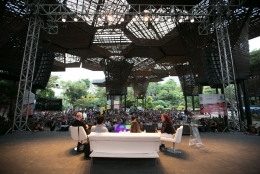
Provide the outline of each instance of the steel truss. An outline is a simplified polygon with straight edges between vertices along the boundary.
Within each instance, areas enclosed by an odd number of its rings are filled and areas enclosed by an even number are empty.
[[[238,127],[235,123],[235,101],[239,101],[237,99],[236,80],[235,76],[233,60],[230,42],[228,28],[227,26],[228,24],[226,13],[222,13],[227,10],[229,10],[229,6],[226,3],[226,7],[222,5],[221,7],[221,1],[219,1],[216,5],[216,9],[218,15],[214,23],[217,39],[219,53],[221,72],[223,88],[224,89],[226,104],[226,108],[228,103],[230,104],[231,114],[231,118],[233,122],[233,129],[238,128]],[[225,128],[229,129],[229,121],[227,123],[227,127]],[[228,118],[228,109],[226,115]],[[234,90],[232,90],[232,83],[233,85]]]
[[[30,130],[27,125],[28,114],[29,110],[29,92],[31,91],[32,87],[33,77],[36,58],[38,46],[39,34],[40,36],[41,21],[38,17],[38,15],[33,15],[30,17],[27,35],[24,52],[23,59],[18,90],[16,105],[15,110],[14,121],[13,125],[12,130],[26,130],[27,128]],[[25,98],[28,97],[28,101],[26,103]],[[23,115],[24,111],[27,113],[24,117]],[[28,91],[28,96],[24,96],[26,95],[26,91]]]

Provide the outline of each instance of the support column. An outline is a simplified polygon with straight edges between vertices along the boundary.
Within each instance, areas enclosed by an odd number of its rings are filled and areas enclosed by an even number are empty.
[[[194,100],[194,96],[192,96],[192,101],[193,113],[195,110],[195,105]]]
[[[239,116],[240,129],[241,131],[241,121],[244,122],[244,118],[243,105],[242,99],[241,88],[241,83],[240,81],[237,85],[238,99],[239,105],[238,112],[239,110],[238,114],[239,113],[238,117]]]
[[[40,33],[41,23],[39,18],[38,17],[38,6],[36,3],[36,9],[35,14],[30,17],[27,35],[24,51],[23,60],[21,71],[19,84],[17,97],[14,116],[14,120],[12,130],[24,130],[29,129],[27,125],[28,114],[29,108],[29,102],[25,103],[24,97],[25,98],[30,97],[25,95],[28,90],[28,96],[31,91],[32,89],[33,76],[38,46],[38,42]],[[26,112],[24,116],[23,117],[23,113],[24,109]]]
[[[252,125],[252,120],[250,111],[250,107],[248,94],[247,90],[248,92],[247,88],[247,84],[245,80],[243,80],[241,84],[242,84],[242,88],[244,99],[245,111],[247,122],[247,126]]]

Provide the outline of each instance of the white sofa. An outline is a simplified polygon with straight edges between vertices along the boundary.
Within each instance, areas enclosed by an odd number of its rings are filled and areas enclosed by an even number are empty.
[[[156,133],[97,133],[93,132],[89,135],[90,145],[90,149],[92,152],[90,155],[93,161],[94,156],[95,157],[120,158],[155,158],[155,159],[159,158],[159,156],[157,152],[159,151],[160,139],[160,134]]]

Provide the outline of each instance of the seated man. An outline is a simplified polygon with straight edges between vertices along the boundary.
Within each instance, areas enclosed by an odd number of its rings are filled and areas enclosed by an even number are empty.
[[[74,122],[73,120],[72,126],[82,126],[88,135],[88,130],[87,132],[88,128],[88,124],[87,126],[86,124],[82,122],[82,117],[83,117],[81,112],[77,112],[76,116],[76,120]]]
[[[98,115],[100,116],[97,116],[96,121],[97,119],[97,125],[96,126],[92,126],[91,131],[92,132],[102,133],[103,132],[108,132],[108,129],[103,125],[104,123],[104,117],[102,115]]]

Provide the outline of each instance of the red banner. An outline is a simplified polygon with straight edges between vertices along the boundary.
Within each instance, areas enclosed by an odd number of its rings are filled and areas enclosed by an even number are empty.
[[[27,106],[28,105],[24,105],[23,108],[23,116],[26,116],[27,112],[27,108],[28,110],[29,108],[28,113],[28,115],[33,115],[34,103],[30,104],[29,104],[28,109]]]
[[[224,115],[226,112],[226,108],[225,103],[218,103],[216,104],[200,104],[200,112],[203,113],[207,114],[218,113],[220,115]]]

